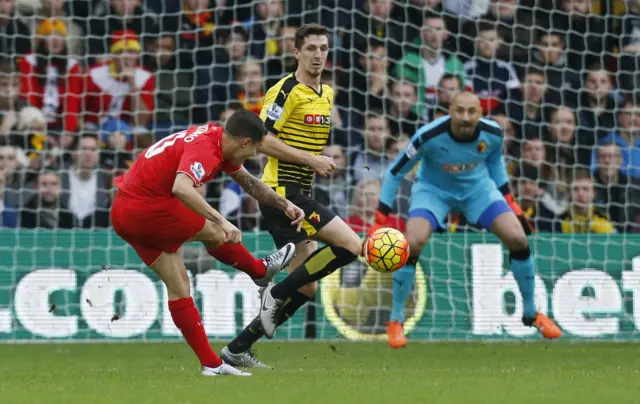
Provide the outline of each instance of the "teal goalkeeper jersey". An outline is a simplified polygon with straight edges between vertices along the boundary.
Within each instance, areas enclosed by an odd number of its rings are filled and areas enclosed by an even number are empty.
[[[476,192],[482,192],[488,181],[493,181],[499,189],[509,185],[502,150],[503,135],[501,127],[494,121],[481,118],[473,136],[463,140],[454,138],[451,132],[451,121],[448,115],[421,127],[413,136],[410,142],[388,169],[385,175],[380,201],[389,208],[393,208],[398,188],[402,179],[417,163],[421,162],[417,175],[416,184],[431,187],[454,197],[462,198]]]

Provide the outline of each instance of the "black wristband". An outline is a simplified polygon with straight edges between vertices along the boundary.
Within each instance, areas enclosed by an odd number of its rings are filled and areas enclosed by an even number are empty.
[[[388,216],[391,212],[392,208],[382,202],[379,202],[378,211],[383,214]]]

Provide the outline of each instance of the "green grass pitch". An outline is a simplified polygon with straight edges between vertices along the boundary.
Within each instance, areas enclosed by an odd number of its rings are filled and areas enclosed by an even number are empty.
[[[256,345],[261,359],[277,367],[273,371],[254,371],[254,377],[246,378],[219,377],[207,378],[199,375],[197,363],[186,344],[104,344],[0,345],[0,402],[4,404],[17,403],[62,403],[66,404],[135,403],[252,403],[353,404],[438,403],[581,403],[637,403],[640,392],[640,346],[636,344],[517,343],[453,343],[411,344],[403,350],[392,350],[382,343],[274,342]]]

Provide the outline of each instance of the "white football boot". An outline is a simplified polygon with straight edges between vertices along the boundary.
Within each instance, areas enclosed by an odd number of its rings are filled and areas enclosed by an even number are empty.
[[[282,301],[273,297],[271,291],[276,284],[272,283],[265,288],[261,298],[261,306],[259,316],[265,335],[268,339],[272,339],[277,325],[277,319],[279,311],[283,303]]]
[[[204,376],[252,376],[251,373],[244,372],[235,368],[228,364],[224,363],[217,368],[205,367],[203,365],[201,373]]]
[[[267,269],[267,273],[264,277],[257,279],[253,279],[253,281],[257,286],[264,287],[268,285],[277,273],[284,269],[295,255],[295,244],[289,243],[271,255],[266,256],[263,260]]]
[[[226,363],[235,367],[250,368],[260,368],[271,369],[273,368],[265,364],[258,360],[254,353],[250,349],[244,352],[238,353],[233,353],[229,351],[228,347],[225,346],[221,351],[220,358]]]

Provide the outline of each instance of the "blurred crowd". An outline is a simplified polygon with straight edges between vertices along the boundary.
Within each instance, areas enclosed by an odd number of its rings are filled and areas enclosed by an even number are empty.
[[[513,191],[536,231],[566,233],[616,233],[640,231],[640,0],[617,1],[557,0],[17,0],[0,0],[0,227],[49,228],[108,228],[113,178],[127,171],[140,151],[160,139],[195,124],[211,121],[222,123],[235,110],[242,107],[259,114],[265,90],[296,68],[293,36],[298,25],[317,21],[330,28],[332,49],[322,82],[333,86],[336,94],[331,141],[323,153],[335,159],[338,169],[330,178],[316,178],[312,196],[336,210],[356,231],[365,231],[373,220],[383,173],[419,126],[445,114],[454,93],[466,89],[480,95],[485,116],[498,122],[504,128],[504,151]],[[258,204],[227,178],[221,176],[204,190],[207,200],[244,231],[261,229]],[[402,231],[413,177],[409,175],[400,187],[394,219]],[[476,227],[452,211],[445,231],[454,232]],[[265,162],[263,156],[247,162],[247,169],[259,176]]]

